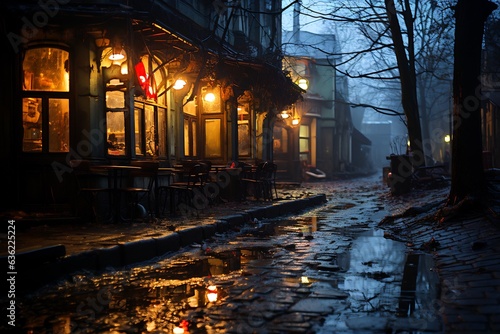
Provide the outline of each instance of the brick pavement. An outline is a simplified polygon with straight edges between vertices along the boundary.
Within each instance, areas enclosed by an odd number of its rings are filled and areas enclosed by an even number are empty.
[[[393,235],[406,241],[410,251],[419,252],[427,252],[433,254],[440,281],[441,289],[440,299],[434,302],[434,311],[443,319],[446,333],[500,333],[500,225],[498,221],[481,213],[475,212],[455,217],[441,223],[436,222],[434,216],[440,206],[436,206],[430,210],[408,217],[401,217],[380,225]],[[444,199],[449,192],[445,189],[437,192],[440,196],[433,198],[435,204],[440,204],[439,198]],[[431,203],[428,196],[423,195],[415,204],[424,205]]]
[[[387,232],[387,236],[405,240],[410,251],[433,253],[441,284],[441,297],[435,303],[435,311],[445,321],[445,333],[500,333],[500,244],[499,223],[481,215],[473,215],[458,217],[438,225],[433,219],[428,219],[435,211],[435,207],[427,211],[396,219],[380,225]],[[158,221],[154,224],[141,223],[124,225],[94,226],[90,224],[79,226],[71,226],[75,230],[61,229],[64,224],[59,226],[42,225],[24,232],[33,234],[24,246],[29,247],[63,243],[69,255],[88,255],[73,257],[79,265],[84,264],[92,250],[98,248],[104,248],[108,251],[100,258],[113,262],[113,252],[126,243],[132,246],[129,253],[147,246],[144,240],[163,240],[170,243],[175,239],[168,239],[174,231],[191,230],[195,233],[184,233],[191,241],[196,240],[205,233],[215,233],[216,229],[207,226],[213,226],[223,216],[238,216],[239,211],[258,210],[270,205],[268,203],[246,202],[244,203],[231,203],[208,209],[197,218]],[[444,200],[448,190],[416,191],[404,196],[393,197],[382,187],[381,196],[387,204],[386,210],[394,214],[401,213],[410,206],[418,207],[431,203],[438,203]],[[331,187],[338,187],[335,183],[324,183],[304,184],[300,187],[280,190],[281,203],[295,203],[306,198],[324,194],[331,196]],[[248,215],[242,219],[250,219]]]

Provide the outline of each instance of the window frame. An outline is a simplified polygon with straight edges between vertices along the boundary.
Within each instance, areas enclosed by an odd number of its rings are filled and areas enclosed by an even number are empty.
[[[71,137],[72,101],[72,65],[71,67],[72,54],[70,48],[64,45],[44,44],[37,44],[25,48],[21,55],[19,70],[21,80],[19,89],[20,93],[19,104],[19,109],[21,112],[19,117],[23,129],[21,138],[20,149],[23,154],[48,154],[52,155],[63,154],[69,154],[71,146]],[[51,48],[67,52],[68,56],[67,60],[68,66],[68,91],[57,90],[53,91],[49,90],[31,89],[24,89],[25,77],[24,71],[26,58],[25,57],[29,50],[40,49],[47,49]],[[25,141],[24,132],[23,107],[24,99],[30,98],[41,99],[41,130],[42,134],[41,141],[41,150],[24,150]],[[50,145],[51,135],[50,128],[50,100],[68,100],[68,122],[67,149],[59,151],[50,151]]]

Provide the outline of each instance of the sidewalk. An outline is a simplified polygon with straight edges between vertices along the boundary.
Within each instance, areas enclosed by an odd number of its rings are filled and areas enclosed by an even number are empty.
[[[73,217],[60,217],[47,215],[28,216],[13,212],[12,217],[3,217],[7,221],[12,220],[15,227],[15,267],[17,278],[18,291],[30,291],[48,282],[65,277],[76,271],[86,270],[92,272],[97,272],[112,268],[118,268],[158,257],[195,243],[202,243],[204,239],[240,226],[250,221],[296,213],[321,204],[326,201],[325,195],[312,191],[306,187],[291,186],[280,189],[280,199],[272,202],[266,201],[227,202],[207,207],[199,211],[198,216],[190,214],[178,217],[167,217],[130,223],[106,224],[83,222]],[[8,251],[6,235],[0,254],[0,260],[6,269]]]
[[[412,214],[407,214],[395,219],[387,219],[379,225],[386,231],[386,237],[405,241],[409,252],[420,252],[431,253],[434,258],[440,282],[440,296],[427,311],[432,312],[444,320],[444,333],[500,333],[500,222],[498,218],[499,208],[493,206],[489,216],[479,212],[473,212],[450,219],[441,223],[437,222],[434,216],[439,208],[440,198],[429,200],[429,196],[417,193],[408,194],[409,198],[420,196],[419,201],[421,207],[416,207]],[[445,200],[448,192],[445,188],[441,196],[441,200]],[[427,210],[418,210],[428,205]],[[437,205],[429,209],[433,204]]]

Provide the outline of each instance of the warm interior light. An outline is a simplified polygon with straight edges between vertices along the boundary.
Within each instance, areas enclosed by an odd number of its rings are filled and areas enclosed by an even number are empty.
[[[289,112],[287,110],[283,110],[280,115],[282,119],[288,119],[290,116]]]
[[[176,334],[182,334],[184,333],[184,329],[181,327],[174,327],[173,329],[173,333]]]
[[[179,90],[185,87],[186,83],[186,81],[182,79],[177,79],[174,84],[173,89],[178,90]]]
[[[122,75],[128,75],[128,66],[127,62],[123,62],[121,65],[120,71]]]
[[[217,291],[217,287],[212,285],[207,287],[207,298],[209,302],[213,302],[217,301],[218,295]]]
[[[294,118],[292,121],[292,125],[298,125],[299,123],[299,118]]]
[[[298,84],[298,86],[304,90],[307,90],[308,86],[308,81],[305,79],[299,79]]]
[[[115,47],[112,49],[112,53],[109,57],[109,59],[113,61],[117,61],[124,60],[126,56],[126,54],[122,47]]]
[[[204,100],[207,102],[214,102],[216,97],[215,98],[215,94],[211,92],[209,92],[205,95]]]
[[[444,140],[447,144],[448,143],[451,141],[451,136],[449,135],[445,135]]]

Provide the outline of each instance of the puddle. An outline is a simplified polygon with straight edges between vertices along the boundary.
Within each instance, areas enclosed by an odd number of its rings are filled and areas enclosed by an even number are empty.
[[[422,333],[429,329],[433,331],[440,329],[440,323],[435,314],[434,304],[438,295],[439,278],[433,270],[434,265],[432,257],[427,254],[407,254],[404,243],[384,238],[383,230],[371,230],[361,234],[354,239],[350,251],[339,256],[337,261],[346,269],[343,282],[339,282],[339,288],[350,293],[350,311],[340,316],[336,315],[327,319],[323,328],[329,328],[317,333],[329,333],[333,330],[342,331],[388,331],[396,328],[414,333]]]
[[[174,257],[131,269],[95,277],[77,276],[74,281],[41,292],[36,298],[20,301],[19,322],[26,331],[35,333],[112,332],[142,332],[157,331],[171,333],[183,327],[195,333],[197,326],[207,326],[207,332],[259,332],[264,323],[279,332],[291,324],[280,319],[285,315],[297,320],[296,325],[307,330],[321,323],[327,313],[325,323],[316,332],[327,333],[345,331],[370,330],[374,326],[410,328],[424,325],[414,319],[427,320],[431,315],[427,313],[436,295],[437,280],[431,269],[433,265],[431,257],[420,254],[406,254],[405,244],[383,237],[383,231],[370,229],[365,222],[339,222],[325,215],[262,222],[243,231],[231,241],[224,240],[209,250],[192,249]]]

